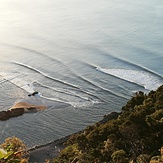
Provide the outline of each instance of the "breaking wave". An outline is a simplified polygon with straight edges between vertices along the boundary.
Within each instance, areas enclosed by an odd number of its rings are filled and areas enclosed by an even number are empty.
[[[112,69],[100,68],[96,68],[97,70],[102,72],[116,77],[127,81],[133,83],[137,84],[144,87],[147,90],[155,90],[163,83],[162,78],[157,76],[152,73],[147,72],[143,71],[124,69]]]

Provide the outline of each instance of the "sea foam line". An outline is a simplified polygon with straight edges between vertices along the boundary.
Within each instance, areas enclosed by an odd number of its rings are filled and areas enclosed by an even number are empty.
[[[39,70],[28,65],[17,62],[13,62],[14,64],[25,67],[34,71],[44,76],[45,77],[54,81],[56,81],[66,85],[74,88],[79,89],[77,86],[73,85],[58,79],[54,78],[43,72]]]
[[[102,55],[106,57],[106,56],[110,58],[110,57],[115,60],[117,61],[115,62],[119,61],[120,63],[124,63],[125,65],[129,65],[133,67],[142,70],[140,71],[145,71],[154,75],[158,77],[163,79],[163,76],[160,74],[148,68],[136,63],[130,61],[125,58],[126,59],[119,57],[116,56],[116,55],[108,53],[109,52],[100,49],[94,48],[96,49],[92,49],[97,53],[97,52],[101,54],[99,55]]]
[[[137,84],[144,87],[145,89],[150,90],[156,90],[161,84],[162,86],[162,79],[152,73],[147,72],[143,71],[134,70],[122,69],[113,69],[99,68],[100,67],[96,68],[97,70],[107,74],[112,75],[121,79]]]
[[[89,92],[84,90],[80,88],[75,85],[70,84],[61,80],[54,78],[43,72],[37,69],[25,64],[18,62],[11,62],[14,64],[25,67],[26,68],[30,69],[48,78],[49,79],[54,80],[52,81],[56,81],[71,87],[81,91],[82,92],[97,98],[103,102],[107,102],[106,101]],[[108,90],[98,86],[99,88],[112,94],[117,96],[121,96],[119,95],[118,95]],[[96,85],[92,83],[90,83],[93,85]],[[121,97],[124,98],[126,97]]]
[[[51,87],[38,82],[33,82],[41,86],[42,87],[55,91],[59,93],[63,93],[68,95],[80,98],[86,100],[90,100],[86,97],[83,97],[71,92],[68,92],[68,90],[61,90],[58,88]]]

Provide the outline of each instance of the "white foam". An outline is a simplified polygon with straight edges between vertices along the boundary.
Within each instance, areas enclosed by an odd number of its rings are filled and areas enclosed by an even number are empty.
[[[96,100],[95,101],[91,100],[92,101],[88,101],[76,102],[69,102],[70,105],[76,108],[90,107],[94,105],[95,104],[102,103],[100,101]]]
[[[135,70],[121,69],[112,69],[100,68],[96,68],[97,70],[102,72],[105,73],[112,75],[127,81],[138,84],[144,87],[145,89],[150,90],[156,90],[161,84],[162,86],[162,82],[161,79],[153,74],[152,74],[148,72]]]
[[[42,104],[48,103],[46,104],[47,106],[50,101],[55,102],[64,103],[70,105],[74,107],[80,107],[93,105],[94,104],[99,102],[90,100],[86,97],[82,97],[74,93],[74,94],[71,95],[77,96],[83,99],[84,101],[80,102],[82,101],[74,101],[76,102],[62,100],[55,98],[51,97],[47,97],[43,96],[39,91],[39,93],[33,96],[27,97],[24,100],[29,103],[33,104],[44,103]],[[23,74],[13,73],[0,72],[0,75],[6,80],[7,80],[15,85],[20,88],[26,91],[30,94],[34,92],[35,90],[34,85],[35,81],[28,82],[23,78]],[[53,90],[57,89],[55,90],[62,91],[58,88],[54,88],[46,86],[46,87],[51,89]],[[23,101],[22,99],[19,101],[15,101],[18,102]],[[68,91],[67,93],[73,93]],[[46,101],[47,99],[48,101],[48,102]],[[66,91],[65,89],[64,91]]]

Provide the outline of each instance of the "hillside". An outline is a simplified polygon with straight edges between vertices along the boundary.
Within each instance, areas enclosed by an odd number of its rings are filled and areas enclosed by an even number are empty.
[[[59,162],[63,162],[94,163],[113,163],[126,163],[130,162],[145,163],[150,162],[152,157],[160,154],[159,150],[163,144],[163,84],[156,91],[152,91],[147,95],[142,92],[138,92],[128,101],[126,105],[122,107],[122,111],[119,113],[113,113],[104,117],[102,121],[91,126],[88,126],[85,130],[80,133],[72,135],[66,144],[68,146],[63,150],[62,150],[59,156],[53,160],[53,163]]]

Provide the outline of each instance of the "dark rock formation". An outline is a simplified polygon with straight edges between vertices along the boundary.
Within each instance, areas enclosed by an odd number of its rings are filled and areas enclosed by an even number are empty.
[[[10,118],[19,116],[23,114],[24,112],[24,108],[15,108],[10,110],[4,111],[0,111],[0,120],[6,120]]]
[[[29,107],[27,108],[26,108],[25,112],[28,113],[33,113],[37,112],[37,107]]]
[[[10,110],[11,114],[11,117],[16,117],[22,115],[24,112],[24,108],[15,108]]]
[[[7,115],[7,111],[1,111],[0,114],[0,120],[5,120],[9,119],[9,116]]]
[[[34,107],[31,107],[27,108],[27,110],[36,110],[38,108]]]
[[[33,93],[28,95],[29,96],[34,96],[39,93],[36,91],[34,92]]]
[[[121,113],[116,112],[112,112],[107,115],[104,115],[103,119],[98,123],[104,124],[111,120],[116,119],[117,119],[120,114]]]
[[[20,102],[14,104],[10,109],[6,110],[0,111],[0,120],[6,120],[10,118],[20,116],[24,114],[25,113],[37,113],[35,112],[40,111],[48,108],[46,107],[48,106],[41,105],[37,105],[31,104],[27,102],[20,101]],[[34,94],[37,94],[37,92],[34,92]]]

